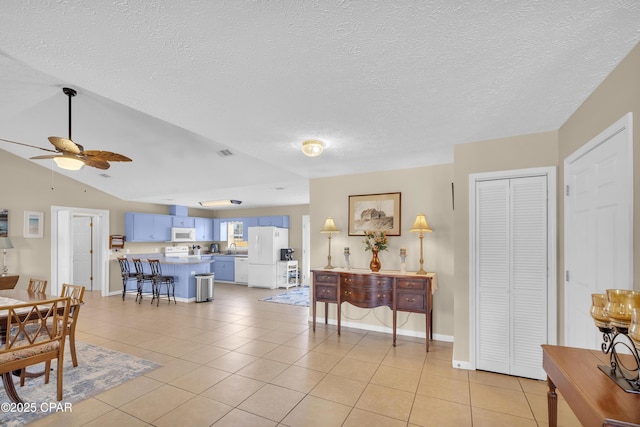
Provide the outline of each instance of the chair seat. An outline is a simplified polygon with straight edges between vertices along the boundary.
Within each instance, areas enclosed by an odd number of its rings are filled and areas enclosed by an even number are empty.
[[[54,341],[21,350],[17,350],[9,352],[0,353],[0,370],[2,364],[24,359],[46,353],[53,352],[58,350],[60,346],[60,341]]]

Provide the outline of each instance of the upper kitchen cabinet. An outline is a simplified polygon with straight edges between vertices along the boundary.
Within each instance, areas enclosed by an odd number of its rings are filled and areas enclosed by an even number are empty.
[[[282,216],[270,216],[258,217],[258,226],[271,226],[283,228],[289,228],[289,216],[284,215]]]
[[[248,218],[243,218],[243,239],[244,241],[248,241],[248,231],[249,227],[254,227],[259,225],[258,217],[246,217]]]
[[[187,228],[194,228],[195,226],[195,218],[193,217],[181,216],[172,216],[172,227]]]
[[[197,241],[210,241],[214,240],[213,223],[213,219],[209,218],[195,218],[196,238]]]
[[[151,214],[131,212],[125,213],[125,228],[126,240],[130,242],[166,242],[170,240],[171,236],[171,230],[173,217],[167,215]]]

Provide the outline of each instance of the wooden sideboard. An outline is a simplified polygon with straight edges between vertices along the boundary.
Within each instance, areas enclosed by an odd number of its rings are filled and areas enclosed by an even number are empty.
[[[5,289],[14,289],[19,279],[19,275],[7,275],[5,276],[0,276],[0,290]]]
[[[313,331],[316,326],[316,306],[318,302],[325,302],[325,323],[328,323],[328,303],[337,304],[337,331],[340,336],[341,320],[341,305],[344,301],[361,308],[371,308],[383,306],[389,307],[393,313],[393,343],[395,347],[396,339],[397,311],[421,313],[425,315],[426,350],[429,351],[429,342],[432,337],[432,327],[433,295],[435,274],[419,275],[412,273],[383,272],[375,273],[365,270],[335,270],[324,269],[320,270],[312,270],[313,276]]]
[[[560,391],[566,402],[571,408],[583,426],[588,427],[602,426],[609,427],[623,427],[640,426],[640,395],[626,392],[597,367],[600,365],[609,366],[609,357],[600,351],[549,345],[542,345],[543,353],[543,368],[547,374],[548,390],[548,403],[549,427],[557,427],[557,401],[556,386]]]

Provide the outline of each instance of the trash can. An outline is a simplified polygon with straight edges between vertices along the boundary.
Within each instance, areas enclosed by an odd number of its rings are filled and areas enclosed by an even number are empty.
[[[196,284],[196,302],[206,302],[214,300],[213,294],[214,290],[214,273],[206,273],[204,274],[195,274]]]

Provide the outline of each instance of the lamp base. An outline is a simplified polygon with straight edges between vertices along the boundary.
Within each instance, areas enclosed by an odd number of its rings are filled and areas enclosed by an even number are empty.
[[[418,275],[424,275],[428,274],[425,270],[421,268],[420,270],[415,273]]]

